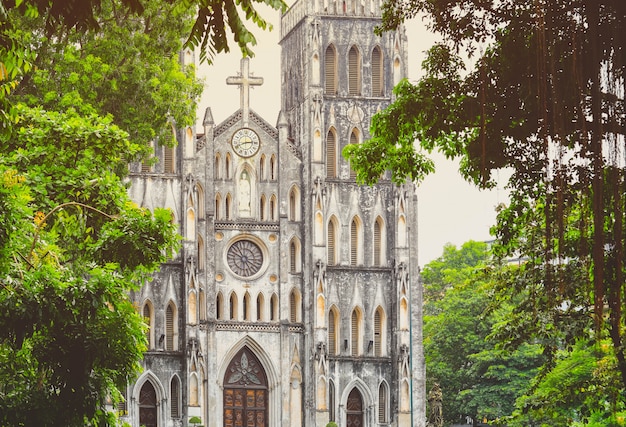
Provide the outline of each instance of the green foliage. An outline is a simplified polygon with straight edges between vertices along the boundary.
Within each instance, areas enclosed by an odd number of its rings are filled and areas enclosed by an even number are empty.
[[[164,254],[176,248],[178,240],[170,211],[160,210],[151,213],[136,206],[129,200],[124,183],[113,172],[133,153],[133,144],[127,140],[127,134],[112,124],[110,118],[103,119],[94,115],[84,118],[71,111],[64,113],[48,112],[19,105],[19,128],[14,138],[0,142],[4,155],[0,160],[0,355],[0,425],[80,426],[90,423],[104,422],[112,416],[104,410],[106,398],[119,396],[116,390],[136,375],[145,345],[144,322],[127,295],[165,260]]]
[[[443,256],[426,265],[423,271],[425,310],[424,323],[424,348],[426,359],[427,382],[439,382],[443,393],[443,414],[448,423],[468,415],[476,419],[496,420],[511,414],[514,409],[515,400],[527,390],[542,358],[540,346],[534,345],[523,346],[514,351],[499,349],[495,342],[488,340],[493,325],[509,315],[512,305],[507,301],[493,302],[495,283],[489,275],[489,252],[486,243],[469,241],[459,249],[452,245],[445,245]]]

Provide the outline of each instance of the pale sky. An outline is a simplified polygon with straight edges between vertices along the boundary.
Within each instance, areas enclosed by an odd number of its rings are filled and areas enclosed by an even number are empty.
[[[446,243],[451,243],[459,247],[468,240],[492,240],[488,230],[495,222],[495,206],[507,201],[503,182],[496,191],[480,191],[460,177],[457,164],[447,160],[442,156],[434,154],[436,172],[426,177],[418,188],[418,258],[421,267],[440,256]],[[280,104],[280,57],[278,13],[269,9],[261,15],[274,24],[274,30],[270,32],[260,30],[248,25],[257,38],[259,44],[253,48],[255,55],[250,61],[251,75],[264,78],[264,85],[251,88],[250,97],[250,108],[272,125],[276,125]],[[205,79],[205,88],[199,104],[198,113],[197,131],[202,133],[202,120],[206,108],[211,107],[215,123],[219,124],[239,108],[240,100],[238,87],[226,85],[226,77],[236,75],[240,68],[240,50],[231,42],[231,52],[217,55],[212,66],[203,65],[199,66],[199,75]],[[417,80],[421,74],[420,64],[424,58],[424,53],[436,39],[435,35],[429,34],[420,20],[415,19],[407,23],[409,74],[410,80]]]

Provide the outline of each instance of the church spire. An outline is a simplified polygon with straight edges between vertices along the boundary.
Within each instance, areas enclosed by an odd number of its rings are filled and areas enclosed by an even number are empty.
[[[242,111],[242,118],[244,127],[248,125],[249,113],[250,110],[249,105],[249,92],[250,86],[259,86],[263,84],[263,77],[254,77],[250,75],[249,68],[249,58],[245,57],[241,59],[241,70],[237,76],[232,76],[227,78],[226,83],[230,85],[238,85],[240,89],[240,107]]]

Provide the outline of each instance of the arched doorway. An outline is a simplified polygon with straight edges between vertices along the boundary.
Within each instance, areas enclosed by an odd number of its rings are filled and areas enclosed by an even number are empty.
[[[232,359],[226,371],[224,382],[224,393],[223,397],[224,407],[224,427],[264,427],[268,425],[268,383],[266,374],[257,357],[252,353],[248,347],[243,347]]]
[[[346,408],[347,416],[346,427],[362,427],[364,424],[363,400],[361,394],[357,388],[353,388],[348,396]]]
[[[157,401],[155,388],[150,381],[146,381],[140,390],[139,403],[139,424],[146,427],[157,427]]]

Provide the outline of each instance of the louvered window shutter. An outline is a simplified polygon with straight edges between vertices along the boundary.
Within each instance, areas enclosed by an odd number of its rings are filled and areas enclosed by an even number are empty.
[[[358,137],[356,133],[356,132],[353,131],[350,136],[350,144],[358,144]],[[352,167],[350,167],[350,178],[352,179],[356,179],[356,173]]]
[[[290,297],[290,322],[294,323],[297,321],[296,312],[296,297],[294,292],[291,292]]]
[[[335,265],[336,261],[335,252],[336,251],[335,246],[335,224],[331,221],[328,225],[327,251],[327,261],[328,265]]]
[[[330,355],[334,355],[337,353],[336,342],[336,325],[335,314],[333,310],[329,310],[328,327],[328,350]]]
[[[180,390],[180,385],[176,377],[172,380],[171,387],[171,418],[179,418],[180,416],[179,398]]]
[[[358,225],[354,219],[351,224],[351,266],[356,266],[358,261]]]
[[[381,317],[380,310],[377,310],[375,314],[374,325],[374,355],[378,357],[382,356],[382,351],[381,344],[382,346],[381,337]]]
[[[386,407],[387,409],[387,393],[384,384],[381,384],[379,388],[379,403],[378,420],[380,424],[385,423],[387,420]]]
[[[374,266],[381,266],[381,226],[380,221],[375,221],[374,232]]]
[[[327,136],[326,147],[326,174],[328,178],[336,178],[336,140],[334,132],[329,131]]]
[[[331,95],[336,95],[336,59],[335,50],[331,45],[326,49],[325,56],[325,90],[326,94]]]
[[[349,96],[356,96],[360,95],[360,80],[359,57],[358,50],[354,47],[352,47],[349,52],[348,62]]]
[[[164,172],[167,173],[174,173],[175,171],[175,165],[174,148],[172,147],[165,147],[164,150]]]
[[[358,335],[359,331],[358,330],[358,316],[356,310],[352,312],[351,321],[351,355],[356,357],[359,353],[358,344],[359,340]]]
[[[174,311],[171,305],[168,305],[166,312],[166,350],[170,351],[174,350]]]
[[[293,273],[297,272],[296,271],[296,246],[294,242],[290,242],[290,271]]]
[[[372,53],[372,96],[378,97],[379,96],[383,96],[382,73],[382,61],[380,48],[376,47]]]

